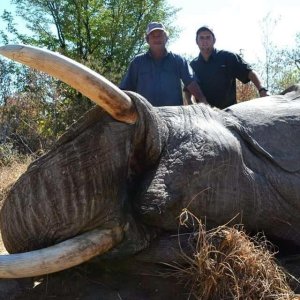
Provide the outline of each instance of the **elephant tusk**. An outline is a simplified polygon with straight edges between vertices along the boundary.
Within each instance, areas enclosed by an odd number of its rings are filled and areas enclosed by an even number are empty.
[[[75,237],[52,246],[38,250],[23,253],[4,255],[0,255],[0,278],[15,278],[32,277],[57,272],[80,264],[98,255],[105,253],[120,242],[123,237],[123,229],[116,227],[117,228],[103,230],[97,229],[87,232]]]
[[[69,85],[80,92],[101,107],[114,118],[119,121],[131,124],[137,120],[137,113],[134,105],[129,97],[120,89],[102,76],[83,65],[58,53],[53,52],[48,50],[26,45],[8,45],[0,47],[0,54],[18,62],[19,62],[55,77]]]

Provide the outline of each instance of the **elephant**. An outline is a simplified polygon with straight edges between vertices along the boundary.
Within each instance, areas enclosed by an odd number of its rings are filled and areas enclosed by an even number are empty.
[[[0,213],[0,225],[4,244],[10,255],[0,256],[0,278],[22,278],[57,272],[77,265],[99,255],[117,258],[134,255],[152,247],[159,241],[169,242],[178,229],[178,217],[186,207],[199,218],[205,220],[208,229],[230,222],[230,224],[242,223],[248,232],[264,232],[266,236],[300,247],[300,86],[296,85],[280,94],[251,100],[221,110],[202,103],[186,106],[154,107],[143,97],[133,92],[121,90],[102,76],[82,65],[62,55],[47,50],[25,45],[7,45],[0,47],[0,54],[49,74],[68,84],[97,104],[86,113],[61,136],[50,151],[33,162],[13,186],[6,198]],[[167,245],[161,255],[167,255]]]

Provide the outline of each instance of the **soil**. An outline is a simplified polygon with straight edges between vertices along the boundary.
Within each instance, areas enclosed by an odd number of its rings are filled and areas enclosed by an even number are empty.
[[[170,279],[161,277],[154,269],[144,265],[138,272],[135,264],[131,262],[127,262],[127,267],[122,264],[121,272],[117,262],[113,264],[107,263],[92,262],[94,263],[87,263],[77,267],[57,273],[35,278],[16,279],[6,280],[4,279],[0,280],[0,288],[1,292],[0,299],[7,300],[55,299],[74,300],[128,300],[161,300],[169,299],[176,300],[188,299],[188,296],[182,287],[178,286]]]
[[[87,263],[81,265],[67,270],[43,276],[33,278],[15,279],[0,279],[0,300],[59,300],[164,300],[168,299],[177,300],[188,299],[193,300],[194,298],[189,293],[188,289],[178,283],[174,278],[166,277],[166,267],[158,264],[140,261],[134,257],[121,260],[103,260],[96,258]],[[298,278],[300,277],[300,259],[299,255],[292,255],[285,263],[288,271]],[[294,286],[295,292],[299,294],[299,286]]]
[[[117,259],[104,260],[99,257],[81,265],[67,270],[43,276],[33,278],[13,279],[0,279],[0,300],[54,300],[121,300],[163,300],[170,299],[174,300],[193,299],[188,297],[186,289],[175,282],[173,278],[163,276],[166,272],[166,267],[159,264],[149,262],[148,255],[146,261],[133,257],[116,260]],[[0,240],[0,250],[2,255],[7,253],[3,245],[2,240]],[[152,260],[155,255],[151,255]]]

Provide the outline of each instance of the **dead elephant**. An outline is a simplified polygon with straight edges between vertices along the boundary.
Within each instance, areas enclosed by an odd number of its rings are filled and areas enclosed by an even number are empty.
[[[10,191],[1,211],[1,230],[5,246],[10,253],[20,253],[0,257],[0,277],[5,278],[29,277],[58,271],[75,265],[108,251],[116,257],[134,254],[153,245],[153,241],[163,235],[176,233],[178,228],[178,216],[185,207],[204,220],[209,228],[225,223],[232,219],[242,223],[249,232],[263,231],[268,236],[288,241],[300,247],[300,90],[297,85],[290,92],[242,103],[223,110],[214,109],[205,105],[154,108],[139,95],[132,93],[125,94],[104,78],[81,65],[58,54],[28,46],[5,46],[0,48],[1,54],[54,76],[69,84],[91,99],[98,105],[86,114],[61,137],[51,151],[32,163]]]

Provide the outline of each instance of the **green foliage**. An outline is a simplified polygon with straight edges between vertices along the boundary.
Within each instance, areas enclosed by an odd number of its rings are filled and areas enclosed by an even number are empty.
[[[68,87],[47,75],[28,68],[22,67],[19,71],[15,73],[15,79],[20,82],[19,86],[20,90],[15,92],[11,95],[6,95],[3,99],[0,108],[0,144],[10,142],[18,152],[23,154],[28,153],[32,154],[36,153],[40,153],[48,149],[51,145],[66,129],[77,118],[82,114],[82,109],[87,110],[91,105],[90,101],[79,96],[71,95],[71,100],[66,97],[65,89],[70,90]],[[85,103],[86,107],[81,103]]]
[[[145,48],[144,34],[147,24],[151,21],[157,20],[165,23],[172,36],[176,36],[176,31],[170,24],[175,15],[177,10],[167,5],[165,0],[112,0],[108,1],[100,0],[12,0],[11,3],[15,5],[16,15],[26,23],[26,31],[19,32],[13,15],[9,12],[5,11],[1,17],[7,25],[5,31],[0,31],[0,44],[15,43],[26,44],[42,47],[59,52],[87,66],[106,77],[115,84],[119,83],[131,59]],[[0,110],[1,114],[0,125],[8,130],[0,132],[0,143],[6,140],[10,141],[14,148],[23,153],[34,153],[48,149],[55,139],[65,131],[67,127],[80,117],[87,110],[92,106],[91,102],[76,91],[62,83],[47,76],[10,61],[0,59]]]
[[[18,154],[11,143],[3,143],[1,144],[0,145],[0,167],[9,165],[12,161],[14,161],[16,156],[19,156],[19,152]]]
[[[147,24],[153,20],[160,20],[169,25],[177,10],[166,5],[166,0],[112,0],[108,1],[100,0],[60,0],[56,1],[42,0],[13,0],[18,15],[26,21],[26,26],[31,31],[30,35],[18,35],[11,20],[10,32],[16,36],[22,43],[44,47],[59,52],[84,64],[91,62],[93,67],[103,75],[118,84],[130,61],[144,46],[144,35]],[[174,33],[174,28],[169,26],[170,31]],[[5,20],[8,21],[8,15]]]
[[[291,85],[299,83],[300,81],[300,33],[297,34],[295,38],[296,43],[296,47],[292,49],[284,48],[286,49],[281,49],[276,46],[272,40],[272,35],[280,19],[276,18],[269,14],[262,19],[263,46],[265,51],[264,60],[260,61],[257,66],[256,69],[260,71],[266,85],[272,94],[278,94]]]
[[[155,20],[163,22],[169,30],[171,38],[178,34],[171,24],[177,10],[167,5],[167,0],[108,0],[59,0],[55,1],[45,0],[11,0],[16,8],[16,15],[25,22],[27,30],[18,32],[14,16],[9,12],[5,11],[1,17],[6,24],[6,30],[0,32],[0,44],[17,43],[35,45],[59,52],[87,66],[106,77],[115,84],[119,83],[132,58],[146,47],[144,36],[146,27],[149,22]],[[68,86],[44,74],[33,71],[19,64],[0,58],[0,145],[8,143],[21,153],[37,153],[45,150],[75,121],[87,110],[92,106],[91,102],[79,93]],[[300,34],[297,35],[297,47],[293,49],[278,49],[272,44],[271,32],[276,22],[268,15],[264,20],[266,24],[264,46],[266,50],[266,61],[260,63],[260,69],[272,93],[283,91],[289,85],[299,82],[300,76]],[[252,97],[251,87],[239,91],[241,101]]]
[[[25,91],[28,91],[28,87],[33,84],[29,81],[29,76],[28,69],[21,65],[9,60],[0,58],[0,105],[6,105],[7,100],[13,95],[21,93]]]

